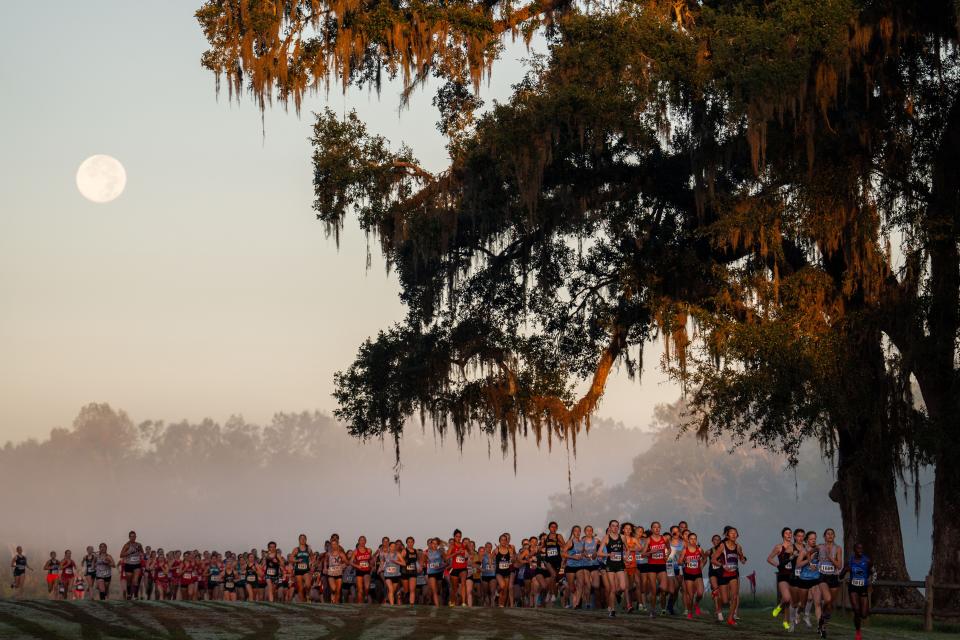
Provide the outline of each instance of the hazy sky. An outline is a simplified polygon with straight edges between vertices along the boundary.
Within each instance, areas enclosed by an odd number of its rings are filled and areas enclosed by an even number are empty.
[[[353,220],[348,221],[339,252],[311,213],[310,113],[328,104],[337,111],[355,107],[374,130],[397,142],[408,141],[427,166],[436,169],[447,163],[429,91],[417,95],[410,110],[398,114],[396,86],[386,88],[381,98],[362,92],[308,98],[301,119],[277,107],[265,115],[266,138],[254,104],[228,104],[226,95],[215,98],[214,78],[198,64],[206,43],[192,15],[202,0],[135,2],[124,0],[57,1],[5,3],[0,8],[0,75],[5,97],[0,107],[0,388],[0,441],[45,435],[51,426],[67,425],[83,403],[107,401],[141,419],[223,419],[233,412],[262,423],[277,410],[332,409],[332,373],[349,365],[360,342],[402,316],[395,278],[387,276],[375,242],[371,271],[365,271],[366,242]],[[656,373],[657,348],[650,348],[643,386],[618,378],[612,382],[599,414],[639,426],[647,425],[655,403],[675,400],[678,391]],[[77,166],[96,152],[113,155],[125,165],[129,179],[125,193],[111,204],[97,205],[82,199],[73,181]],[[495,83],[484,91],[484,99],[503,98],[521,74],[525,48],[516,45],[495,71]]]

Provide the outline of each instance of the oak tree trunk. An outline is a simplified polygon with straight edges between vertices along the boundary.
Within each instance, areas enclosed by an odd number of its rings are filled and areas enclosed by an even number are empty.
[[[896,486],[899,445],[891,425],[887,403],[896,400],[889,392],[890,386],[883,355],[879,331],[861,328],[856,335],[849,336],[845,352],[846,361],[838,391],[848,402],[837,404],[847,409],[838,411],[832,416],[837,426],[837,478],[829,497],[839,505],[842,517],[844,554],[848,557],[855,543],[862,543],[867,554],[872,558],[878,579],[893,580],[910,580],[905,561]],[[874,607],[918,607],[922,599],[916,589],[894,589],[876,588],[871,599]]]

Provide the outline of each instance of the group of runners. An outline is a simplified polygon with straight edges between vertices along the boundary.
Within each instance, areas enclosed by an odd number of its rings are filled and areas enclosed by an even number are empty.
[[[322,550],[313,548],[303,533],[288,554],[271,541],[265,549],[246,552],[170,551],[143,546],[132,530],[115,561],[105,543],[89,548],[77,562],[68,549],[60,559],[53,550],[43,566],[51,599],[107,599],[116,569],[125,599],[370,603],[448,606],[605,608],[613,618],[618,608],[627,613],[642,612],[650,616],[684,613],[688,619],[703,615],[700,605],[708,586],[716,620],[735,627],[739,619],[740,566],[747,562],[736,527],[727,526],[705,546],[683,521],[664,530],[658,521],[647,527],[611,520],[601,535],[591,526],[573,526],[565,538],[552,521],[547,531],[514,544],[509,533],[500,534],[497,542],[479,545],[456,529],[449,539],[431,538],[422,549],[411,536],[402,541],[383,537],[378,548],[370,548],[362,535],[352,549],[344,549],[337,533],[324,542]],[[801,610],[809,627],[809,606],[814,607],[820,636],[824,638],[843,575],[851,573],[849,589],[859,639],[861,623],[867,615],[867,588],[872,567],[859,544],[846,563],[832,529],[824,531],[824,542],[818,545],[816,532],[786,529],[766,560],[777,569],[778,604],[773,613],[788,631],[796,630]],[[11,562],[14,593],[22,591],[24,575],[31,568],[20,546]]]
[[[826,638],[826,626],[831,618],[835,604],[839,602],[841,582],[849,573],[848,593],[854,616],[856,640],[860,640],[863,620],[869,615],[868,589],[873,569],[870,558],[865,554],[862,543],[855,543],[853,552],[845,563],[842,548],[836,544],[836,532],[830,528],[824,530],[822,543],[818,541],[818,532],[784,527],[781,533],[781,541],[773,548],[766,561],[777,568],[778,605],[772,611],[774,618],[781,618],[784,629],[793,632],[803,609],[806,625],[811,626],[809,615],[811,604],[815,612],[819,636]]]

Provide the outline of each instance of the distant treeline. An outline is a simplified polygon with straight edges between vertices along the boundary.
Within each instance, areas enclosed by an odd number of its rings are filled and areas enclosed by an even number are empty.
[[[43,565],[39,555],[106,541],[112,548],[123,541],[129,528],[137,529],[144,543],[172,548],[252,548],[274,538],[286,549],[302,530],[315,541],[337,530],[347,544],[358,535],[400,537],[446,535],[456,526],[476,538],[495,539],[504,527],[525,533],[541,526],[550,493],[566,491],[568,458],[562,445],[549,452],[525,440],[518,443],[523,453],[515,475],[512,458],[503,459],[498,444],[479,437],[468,439],[460,452],[455,441],[439,442],[431,431],[409,430],[401,443],[404,454],[399,484],[394,481],[394,450],[376,440],[365,443],[351,437],[340,423],[320,412],[277,413],[268,425],[258,426],[235,416],[224,422],[135,422],[125,413],[102,403],[84,406],[70,428],[53,429],[48,439],[9,443],[0,449],[0,541],[10,552],[17,543],[29,548],[32,564]],[[649,435],[600,420],[589,438],[580,438],[577,459],[570,458],[574,479],[614,481],[627,473],[632,456],[649,442]]]

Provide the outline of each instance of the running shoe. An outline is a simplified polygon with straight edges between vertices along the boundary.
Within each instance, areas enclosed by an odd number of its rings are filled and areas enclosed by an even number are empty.
[[[737,624],[737,622],[732,618],[728,618],[727,623],[730,626],[736,626]]]
[[[856,630],[855,633],[855,640],[862,640],[862,637],[861,630]]]
[[[633,604],[631,604],[626,608],[625,613],[630,614],[634,612],[635,610]]]
[[[717,620],[722,623],[724,620],[724,618],[722,612],[718,611],[716,614]]]
[[[693,614],[688,612],[686,616],[687,619],[689,620],[693,620]]]
[[[695,608],[694,613],[698,616],[702,615],[702,612],[699,606],[700,605],[695,605]]]
[[[796,628],[796,627],[795,623],[791,623],[790,622],[788,631],[791,633],[794,633]]]
[[[809,628],[812,628],[812,625],[809,614],[805,612],[804,615],[804,621],[805,625]]]
[[[779,616],[782,611],[782,606],[778,605],[773,609],[772,613],[772,617],[776,618],[777,617]]]
[[[785,620],[782,624],[784,629],[788,631],[792,631],[792,627],[790,623],[786,621]]]
[[[734,620],[738,622],[741,620],[738,614],[735,614],[733,617]]]
[[[611,618],[615,618],[616,614],[615,610],[611,609],[609,609],[608,612],[608,617]]]

